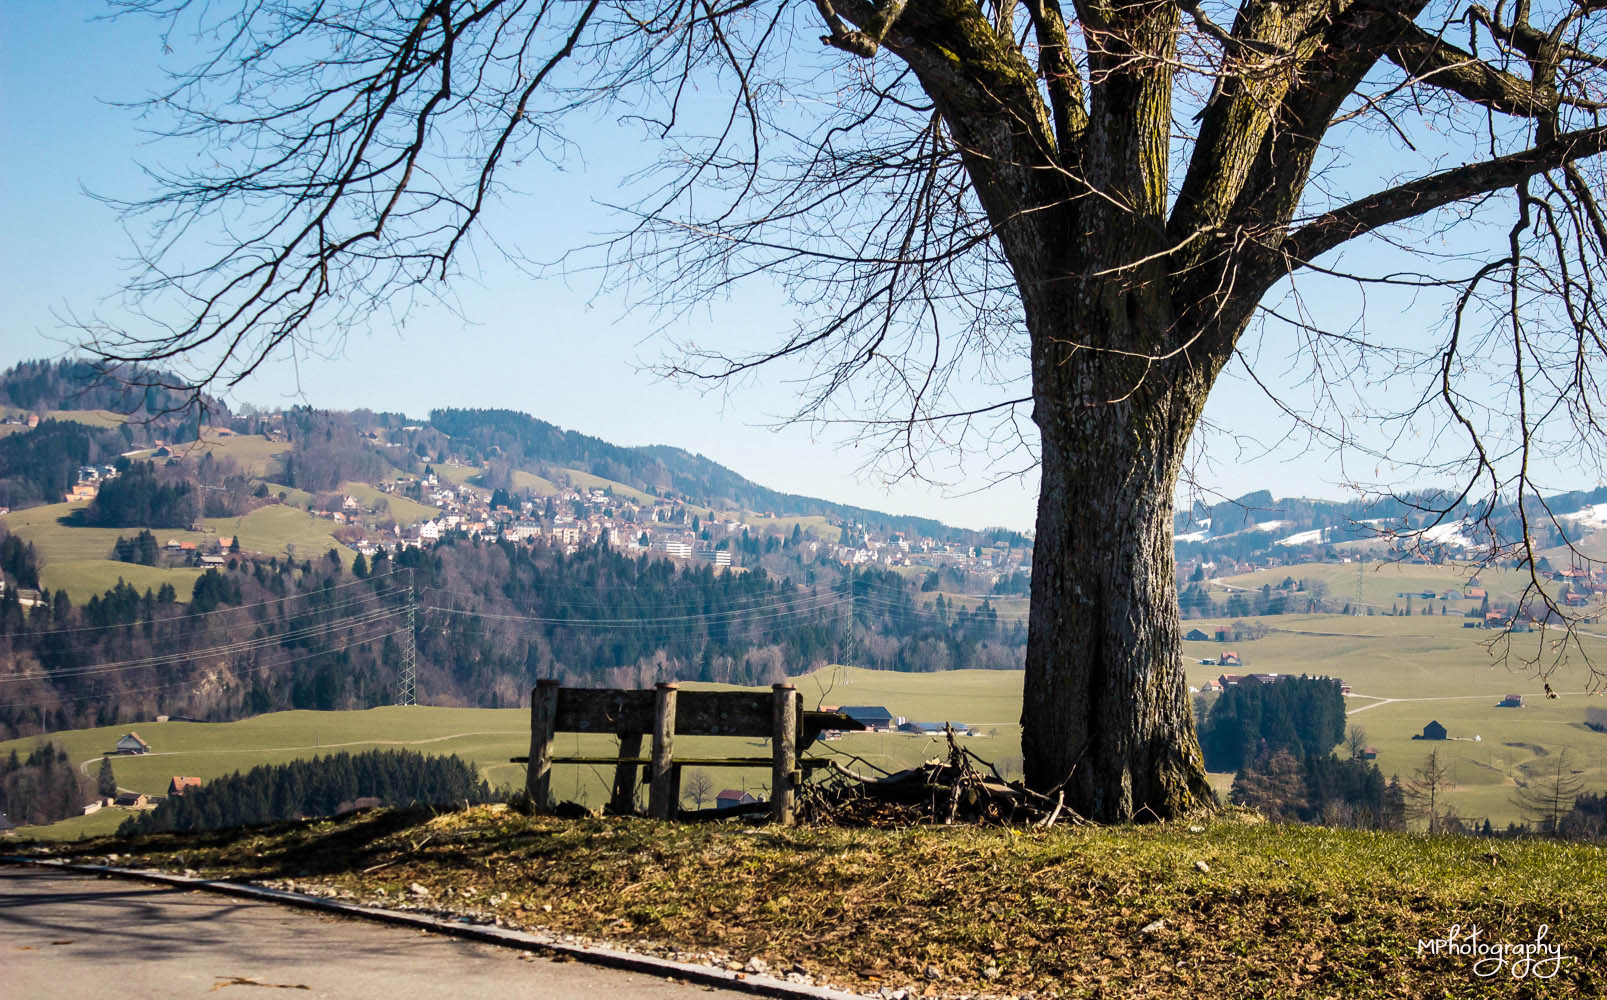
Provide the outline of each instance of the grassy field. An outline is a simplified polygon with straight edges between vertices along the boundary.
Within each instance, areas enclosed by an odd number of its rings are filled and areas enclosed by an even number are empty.
[[[77,422],[91,427],[110,428],[120,427],[127,420],[125,415],[106,410],[52,410],[45,413],[46,418],[61,421]]]
[[[281,763],[331,752],[401,747],[437,754],[454,754],[476,762],[483,777],[495,786],[523,787],[525,768],[507,761],[528,751],[528,711],[415,707],[395,707],[352,712],[281,712],[230,723],[150,722],[61,733],[0,743],[0,754],[27,751],[45,738],[65,748],[72,760],[92,774],[101,756],[125,733],[134,729],[154,748],[151,754],[112,758],[120,787],[150,794],[162,794],[174,774],[193,775],[208,780],[261,764]],[[823,704],[881,704],[916,721],[962,721],[984,727],[984,734],[966,740],[983,756],[1019,768],[1019,673],[965,670],[945,674],[897,675],[851,668],[832,668],[796,680],[809,710]],[[942,754],[941,739],[888,734],[858,734],[814,746],[809,753],[858,757],[890,771]],[[564,765],[555,770],[553,786],[557,796],[596,805],[605,800],[613,773],[609,767]],[[719,738],[683,738],[677,741],[678,753],[694,757],[768,755],[768,741]],[[758,790],[769,782],[767,770],[742,768],[705,768],[716,788]],[[561,755],[613,755],[618,743],[612,736],[561,734],[556,748]],[[79,836],[84,826],[77,820],[50,828],[49,836]],[[720,686],[689,684],[689,688]]]
[[[1433,616],[1279,616],[1261,620],[1276,630],[1263,639],[1232,645],[1246,662],[1234,671],[1339,676],[1353,687],[1347,703],[1351,724],[1363,728],[1379,754],[1377,762],[1383,773],[1409,778],[1432,749],[1450,764],[1453,784],[1449,801],[1463,817],[1488,818],[1498,825],[1520,818],[1511,798],[1526,769],[1567,748],[1588,789],[1607,790],[1607,736],[1584,727],[1587,707],[1607,707],[1607,698],[1591,695],[1590,673],[1578,654],[1551,674],[1549,682],[1560,697],[1545,699],[1542,683],[1521,661],[1542,651],[1550,655],[1549,638],[1538,633],[1510,636],[1512,646],[1491,645],[1501,634],[1461,627],[1461,618]],[[1186,670],[1191,686],[1224,673],[1222,667],[1200,665],[1198,659],[1218,657],[1225,646],[1214,642],[1185,642]],[[1600,665],[1607,666],[1607,639],[1583,634],[1583,649]],[[1445,725],[1452,739],[1442,742],[1412,740],[1430,720]],[[1528,704],[1521,709],[1495,707],[1507,693],[1523,693]]]
[[[120,562],[110,558],[118,536],[135,537],[141,529],[80,527],[61,524],[60,519],[86,506],[83,501],[26,508],[0,517],[7,530],[35,546],[41,560],[40,585],[53,591],[64,589],[77,604],[114,586],[120,577],[141,589],[160,587],[163,582],[171,583],[186,599],[199,572],[195,569],[161,569]],[[217,537],[206,533],[164,529],[153,531],[164,546],[170,538],[202,544]]]
[[[513,470],[511,474],[512,483],[516,490],[530,490],[534,495],[542,497],[555,496],[563,491],[556,484],[545,478],[523,470]]]
[[[1360,564],[1364,603],[1386,610],[1398,604],[1404,609],[1405,599],[1396,595],[1403,593],[1413,594],[1413,611],[1420,611],[1425,602],[1419,594],[1432,590],[1438,595],[1450,590],[1460,593],[1469,577],[1476,575],[1489,594],[1492,607],[1519,594],[1530,580],[1529,575],[1506,569],[1489,569],[1476,572],[1464,567],[1422,565],[1391,562],[1371,562],[1362,564],[1323,563],[1274,568],[1212,581],[1217,592],[1228,589],[1258,590],[1267,584],[1276,589],[1285,578],[1320,580],[1328,586],[1328,600],[1340,603],[1354,600]],[[1452,613],[1477,608],[1481,602],[1472,598],[1444,602]],[[1437,595],[1432,603],[1436,611],[1442,602]]]
[[[1490,818],[1498,827],[1520,817],[1512,798],[1518,779],[1567,748],[1589,790],[1607,791],[1607,736],[1584,727],[1585,709],[1607,701],[1587,694],[1589,674],[1579,662],[1562,665],[1549,679],[1560,698],[1545,699],[1541,683],[1517,664],[1493,660],[1489,632],[1460,629],[1460,618],[1433,616],[1400,617],[1282,616],[1263,620],[1274,630],[1263,639],[1236,644],[1247,671],[1339,676],[1354,688],[1348,703],[1352,724],[1364,728],[1384,773],[1409,778],[1430,750],[1438,750],[1451,768],[1450,802],[1464,818]],[[280,762],[341,747],[404,746],[472,758],[492,785],[522,786],[525,770],[507,759],[527,752],[527,718],[521,710],[392,708],[350,713],[290,712],[227,724],[147,723],[137,726],[158,753],[117,760],[119,780],[124,786],[159,793],[174,773],[213,777],[262,763]],[[1021,674],[1013,671],[962,671],[906,675],[837,666],[795,679],[808,709],[823,705],[881,705],[914,721],[961,721],[981,729],[967,744],[1011,774],[1019,771]],[[860,759],[890,771],[942,754],[942,739],[888,734],[851,734],[808,751]],[[605,799],[611,768],[564,766],[554,771],[555,794],[594,806]],[[56,735],[77,762],[89,762],[113,743],[126,727]],[[765,755],[764,741],[678,740],[680,752],[697,756]],[[1224,648],[1215,642],[1185,642],[1187,678],[1195,686],[1224,672],[1197,660],[1217,657]],[[612,755],[617,747],[612,737],[568,734],[558,737],[560,755]],[[727,769],[709,773],[716,788],[761,788],[768,777],[763,770]],[[1436,743],[1410,739],[1432,719],[1446,726],[1454,739]],[[1581,637],[1598,662],[1607,664],[1607,638]],[[1494,707],[1505,693],[1525,693],[1529,705],[1518,710]],[[1220,775],[1212,783],[1225,792],[1232,776]],[[1513,636],[1514,641],[1537,641],[1540,636]]]
[[[120,579],[142,592],[146,590],[158,591],[164,583],[173,586],[180,601],[188,601],[193,591],[195,580],[204,572],[199,568],[159,568],[108,560],[66,560],[51,563],[41,570],[41,584],[53,591],[65,591],[76,605],[114,588]]]
[[[368,484],[348,482],[342,484],[339,492],[352,496],[368,507],[381,500],[385,501],[388,507],[388,516],[404,528],[436,517],[441,513],[440,509],[396,494],[384,493]]]
[[[958,827],[780,829],[729,823],[673,824],[634,819],[578,820],[523,816],[494,805],[459,811],[391,810],[249,830],[21,848],[91,864],[197,872],[202,878],[251,882],[383,908],[418,907],[508,926],[577,935],[671,958],[740,968],[757,957],[778,975],[788,970],[864,995],[1290,1000],[1312,997],[1364,1000],[1495,997],[1570,1000],[1607,993],[1607,854],[1600,846],[1532,841],[1500,842],[1259,824],[1237,811],[1203,823],[1041,830]],[[1545,943],[1547,963],[1517,975],[1510,955],[1496,976],[1475,971],[1475,956],[1436,954],[1418,943],[1445,939],[1453,925],[1478,927],[1481,946]]]
[[[573,487],[579,490],[602,489],[610,490],[616,496],[642,504],[652,505],[656,498],[631,486],[574,469],[555,467],[552,471],[568,478]],[[688,507],[698,511],[704,509]]]
[[[465,484],[471,479],[482,473],[483,469],[477,466],[467,466],[454,463],[432,464],[431,467],[439,479],[457,485]]]
[[[259,435],[231,435],[227,437],[206,439],[169,446],[169,450],[177,458],[199,460],[203,455],[210,454],[216,459],[230,458],[234,460],[245,475],[257,478],[270,478],[282,471],[282,456],[292,450],[292,445],[286,442],[275,442]],[[154,451],[139,452],[132,457],[149,459]]]
[[[332,548],[340,548],[340,543],[329,533],[334,522],[315,517],[304,510],[285,504],[274,504],[258,508],[241,517],[209,518],[203,522],[220,536],[236,536],[243,551],[285,556],[287,545],[295,545],[295,557],[299,560],[322,555]]]

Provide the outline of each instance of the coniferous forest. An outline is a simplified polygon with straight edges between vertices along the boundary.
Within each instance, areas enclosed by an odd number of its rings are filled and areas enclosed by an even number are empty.
[[[334,551],[304,560],[236,557],[199,577],[188,595],[167,586],[142,592],[126,583],[77,605],[64,593],[44,592],[38,605],[24,608],[13,589],[0,596],[0,653],[10,665],[0,692],[0,738],[141,720],[161,713],[218,722],[283,709],[355,709],[395,703],[406,644],[414,644],[420,698],[444,706],[515,707],[539,678],[584,686],[638,687],[673,678],[763,685],[834,661],[916,672],[964,666],[1019,667],[1026,637],[1020,621],[1002,621],[986,601],[973,609],[921,608],[897,573],[868,569],[806,583],[756,570],[738,574],[588,545],[571,555],[543,544],[482,542],[450,534],[434,547],[368,561]],[[38,578],[26,546],[0,546],[21,580]]]
[[[386,806],[457,804],[480,804],[491,800],[491,790],[470,765],[457,757],[428,756],[412,751],[379,750],[356,754],[342,753],[278,765],[261,765],[242,775],[238,772],[177,796],[166,797],[154,810],[129,818],[117,830],[121,837],[163,832],[219,829],[314,816],[325,816],[358,806],[361,799],[377,799]]]
[[[73,766],[65,750],[48,742],[36,747],[24,758],[14,751],[0,761],[0,812],[17,825],[42,825],[80,814],[85,803],[93,797],[96,785]]]

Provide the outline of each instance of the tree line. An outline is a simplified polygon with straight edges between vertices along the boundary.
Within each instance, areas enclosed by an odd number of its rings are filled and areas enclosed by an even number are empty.
[[[92,796],[95,785],[73,766],[66,750],[47,742],[35,747],[24,759],[13,749],[7,758],[0,758],[0,811],[17,825],[43,825],[81,814],[84,805]]]
[[[375,799],[387,806],[487,803],[493,792],[470,765],[456,756],[429,756],[412,751],[376,750],[356,754],[342,753],[278,765],[259,765],[243,775],[239,772],[161,801],[154,810],[130,817],[117,829],[118,837],[131,837],[163,832],[208,830],[257,825],[278,821],[330,815],[357,807],[361,799]]]
[[[761,685],[835,661],[889,669],[936,670],[964,666],[1019,667],[1025,638],[1021,624],[1002,622],[989,604],[938,613],[915,607],[911,585],[896,574],[872,568],[807,583],[763,571],[729,572],[588,545],[572,555],[549,545],[478,541],[453,532],[434,547],[350,559],[338,551],[305,560],[235,557],[198,577],[186,596],[169,585],[142,591],[124,581],[79,605],[64,591],[43,591],[38,605],[24,608],[11,586],[0,601],[0,737],[122,723],[166,713],[216,721],[286,709],[354,709],[394,703],[408,638],[414,644],[420,692],[436,703],[483,707],[519,706],[540,677],[583,686],[640,687],[671,678]],[[28,548],[0,543],[0,556],[15,555],[13,579],[38,579]],[[408,582],[417,596],[411,637],[407,631]]]

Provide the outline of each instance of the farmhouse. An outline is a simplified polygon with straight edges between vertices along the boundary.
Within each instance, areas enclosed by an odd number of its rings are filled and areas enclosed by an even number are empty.
[[[1378,756],[1378,752],[1375,747],[1367,746],[1362,752],[1360,756],[1362,760],[1376,760]]]
[[[725,789],[719,792],[716,798],[716,807],[720,809],[732,808],[757,802],[757,798],[744,790]]]
[[[151,747],[135,732],[131,731],[123,737],[118,740],[115,750],[116,754],[142,754],[151,752]]]
[[[122,792],[113,801],[114,805],[126,808],[145,808],[149,803],[148,796],[142,793],[130,792]]]
[[[867,731],[892,731],[895,727],[894,716],[883,706],[843,706],[838,710],[843,714],[864,725]]]
[[[202,781],[199,777],[189,776],[172,776],[167,793],[169,797],[182,797],[190,789],[199,789],[202,785]]]
[[[1436,721],[1432,721],[1425,726],[1421,735],[1412,736],[1413,739],[1422,740],[1443,740],[1447,739],[1447,729]]]
[[[1210,636],[1198,627],[1189,631],[1184,637],[1185,640],[1192,641],[1210,641]]]

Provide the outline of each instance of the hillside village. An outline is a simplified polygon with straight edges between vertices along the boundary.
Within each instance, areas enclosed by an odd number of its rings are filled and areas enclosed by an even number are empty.
[[[450,533],[473,540],[547,544],[568,554],[600,543],[632,557],[649,554],[680,562],[742,571],[782,545],[801,563],[889,569],[925,580],[925,589],[1026,595],[1031,575],[1031,534],[996,531],[989,536],[951,531],[946,538],[843,518],[788,518],[787,512],[714,509],[704,498],[613,483],[574,485],[558,470],[549,489],[492,489],[475,483],[484,470],[442,453],[439,468],[426,461],[420,473],[397,472],[369,485],[368,499],[340,490],[293,498],[268,482],[257,488],[257,503],[292,503],[330,524],[333,537],[364,558],[432,545]],[[1349,597],[1341,589],[1291,578],[1254,592],[1217,591],[1225,606],[1201,602],[1215,580],[1284,567],[1318,564],[1356,565],[1378,559],[1421,565],[1478,561],[1489,554],[1463,524],[1402,531],[1359,523],[1289,532],[1290,520],[1260,520],[1251,500],[1233,512],[1244,524],[1220,535],[1211,534],[1212,517],[1184,519],[1177,537],[1181,602],[1185,616],[1242,618],[1293,611],[1343,610]],[[1517,607],[1493,604],[1475,574],[1462,588],[1399,593],[1392,613],[1423,613],[1435,608],[1478,620],[1466,626],[1526,631],[1555,614],[1534,600]],[[1577,613],[1607,603],[1607,571],[1575,561],[1565,566],[1540,565],[1542,577],[1557,584],[1561,607]],[[218,567],[241,549],[235,538],[214,533],[207,541],[169,538],[160,543],[166,566]],[[281,414],[257,419],[258,435],[247,435],[224,425],[201,428],[204,439],[226,448],[251,437],[267,445],[289,446]],[[116,465],[82,465],[62,502],[87,503],[118,474]],[[1607,503],[1596,503],[1559,517],[1586,530],[1607,525]],[[128,452],[128,459],[179,463],[187,448],[157,440],[155,448]],[[405,424],[393,441],[382,431],[364,431],[364,441],[376,449],[405,450],[407,436],[424,428]],[[415,513],[399,519],[390,512],[390,498],[406,499]],[[1241,631],[1221,631],[1222,642],[1254,638]]]

